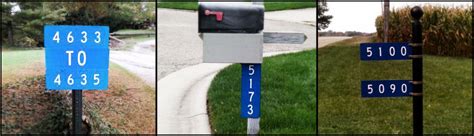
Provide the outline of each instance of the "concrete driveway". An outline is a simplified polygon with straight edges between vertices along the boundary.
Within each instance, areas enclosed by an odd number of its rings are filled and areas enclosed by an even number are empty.
[[[133,73],[145,81],[148,85],[152,87],[156,87],[155,70],[156,66],[155,55],[155,40],[151,40],[138,43],[131,50],[127,51],[110,51],[110,60],[115,63],[126,69],[132,73]]]

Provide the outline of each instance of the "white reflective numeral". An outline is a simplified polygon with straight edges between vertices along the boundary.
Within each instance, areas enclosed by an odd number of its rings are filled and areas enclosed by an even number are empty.
[[[83,39],[81,39],[82,44],[83,43],[86,43],[87,41],[87,33],[84,31],[82,31],[81,34],[83,35]]]
[[[390,47],[389,50],[390,56],[395,56],[395,48],[394,47]]]
[[[407,85],[406,84],[402,84],[401,87],[401,89],[402,93],[406,93],[407,91]]]
[[[252,84],[252,79],[250,77],[249,81],[249,83],[250,81],[249,86],[251,90],[253,85]]]
[[[372,94],[373,92],[372,84],[368,84],[368,86],[367,86],[369,91],[368,94]]]
[[[249,65],[249,75],[253,75],[255,71],[253,67],[255,65]],[[251,71],[251,72],[250,73],[250,71]]]
[[[250,115],[254,114],[253,113],[253,107],[250,103],[248,106],[249,110],[247,113]]]
[[[57,30],[54,36],[53,35],[53,40],[55,40],[58,44],[60,41],[59,33]]]
[[[379,56],[382,56],[382,48],[381,47],[377,48],[379,49]]]
[[[384,92],[384,85],[382,84],[380,84],[378,88],[379,89],[379,93],[383,94]]]
[[[81,83],[81,85],[86,85],[87,83],[87,79],[85,78],[87,78],[86,74],[82,74],[81,76],[83,79]]]
[[[72,77],[72,75],[71,73],[68,77],[67,81],[68,85],[73,85],[74,83],[74,81]]]
[[[366,49],[368,54],[367,53],[367,57],[371,57],[372,55],[372,51],[371,50],[372,48],[371,47],[367,47]]]
[[[97,31],[95,33],[97,39],[94,40],[95,43],[99,43],[101,39],[100,38],[100,33],[101,32]]]
[[[402,46],[401,49],[401,54],[402,56],[406,56],[406,54],[407,50],[405,46]]]
[[[72,43],[74,41],[74,37],[70,34],[72,34],[72,32],[69,32],[67,37],[67,41],[70,43]]]
[[[252,102],[252,97],[253,99],[254,92],[250,92],[249,90],[250,98],[250,100],[248,101]]]
[[[394,93],[396,89],[396,88],[395,84],[390,84],[390,88],[392,91],[392,93]]]
[[[55,79],[54,82],[55,83],[59,85],[61,84],[60,75],[61,74],[58,74]]]
[[[100,83],[99,74],[94,74],[94,76],[93,78],[95,79],[93,80],[97,82],[94,82],[94,85],[98,85]]]

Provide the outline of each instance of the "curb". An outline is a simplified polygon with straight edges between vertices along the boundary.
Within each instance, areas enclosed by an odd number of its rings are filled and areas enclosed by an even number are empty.
[[[187,134],[191,133],[198,134],[210,134],[211,132],[207,110],[207,92],[212,81],[219,71],[232,64],[233,63],[200,63],[200,64],[188,67],[172,73],[158,81],[158,102],[157,107],[158,111],[158,134]],[[298,52],[305,50],[293,50],[295,51],[288,51],[264,53],[264,57],[268,57],[277,55]],[[159,97],[161,96],[167,96],[165,97]],[[312,49],[305,49],[308,50]]]

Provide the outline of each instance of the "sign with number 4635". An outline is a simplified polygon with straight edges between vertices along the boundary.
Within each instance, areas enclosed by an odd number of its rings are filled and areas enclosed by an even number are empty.
[[[46,89],[51,90],[68,90],[73,89],[80,90],[106,90],[108,85],[109,50],[109,26],[76,26],[60,25],[56,26],[52,25],[46,25],[44,29],[45,57],[46,69]]]

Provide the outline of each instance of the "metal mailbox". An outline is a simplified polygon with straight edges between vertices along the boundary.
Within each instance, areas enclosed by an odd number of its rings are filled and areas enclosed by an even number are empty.
[[[259,5],[244,4],[203,2],[199,4],[198,14],[199,18],[199,32],[203,41],[203,63],[262,63],[263,57],[263,33],[261,32],[263,29],[263,19],[264,10],[263,6]]]
[[[199,4],[198,10],[199,30],[200,33],[258,33],[263,30],[264,20],[264,7],[260,5],[244,4],[223,3],[203,2]]]

